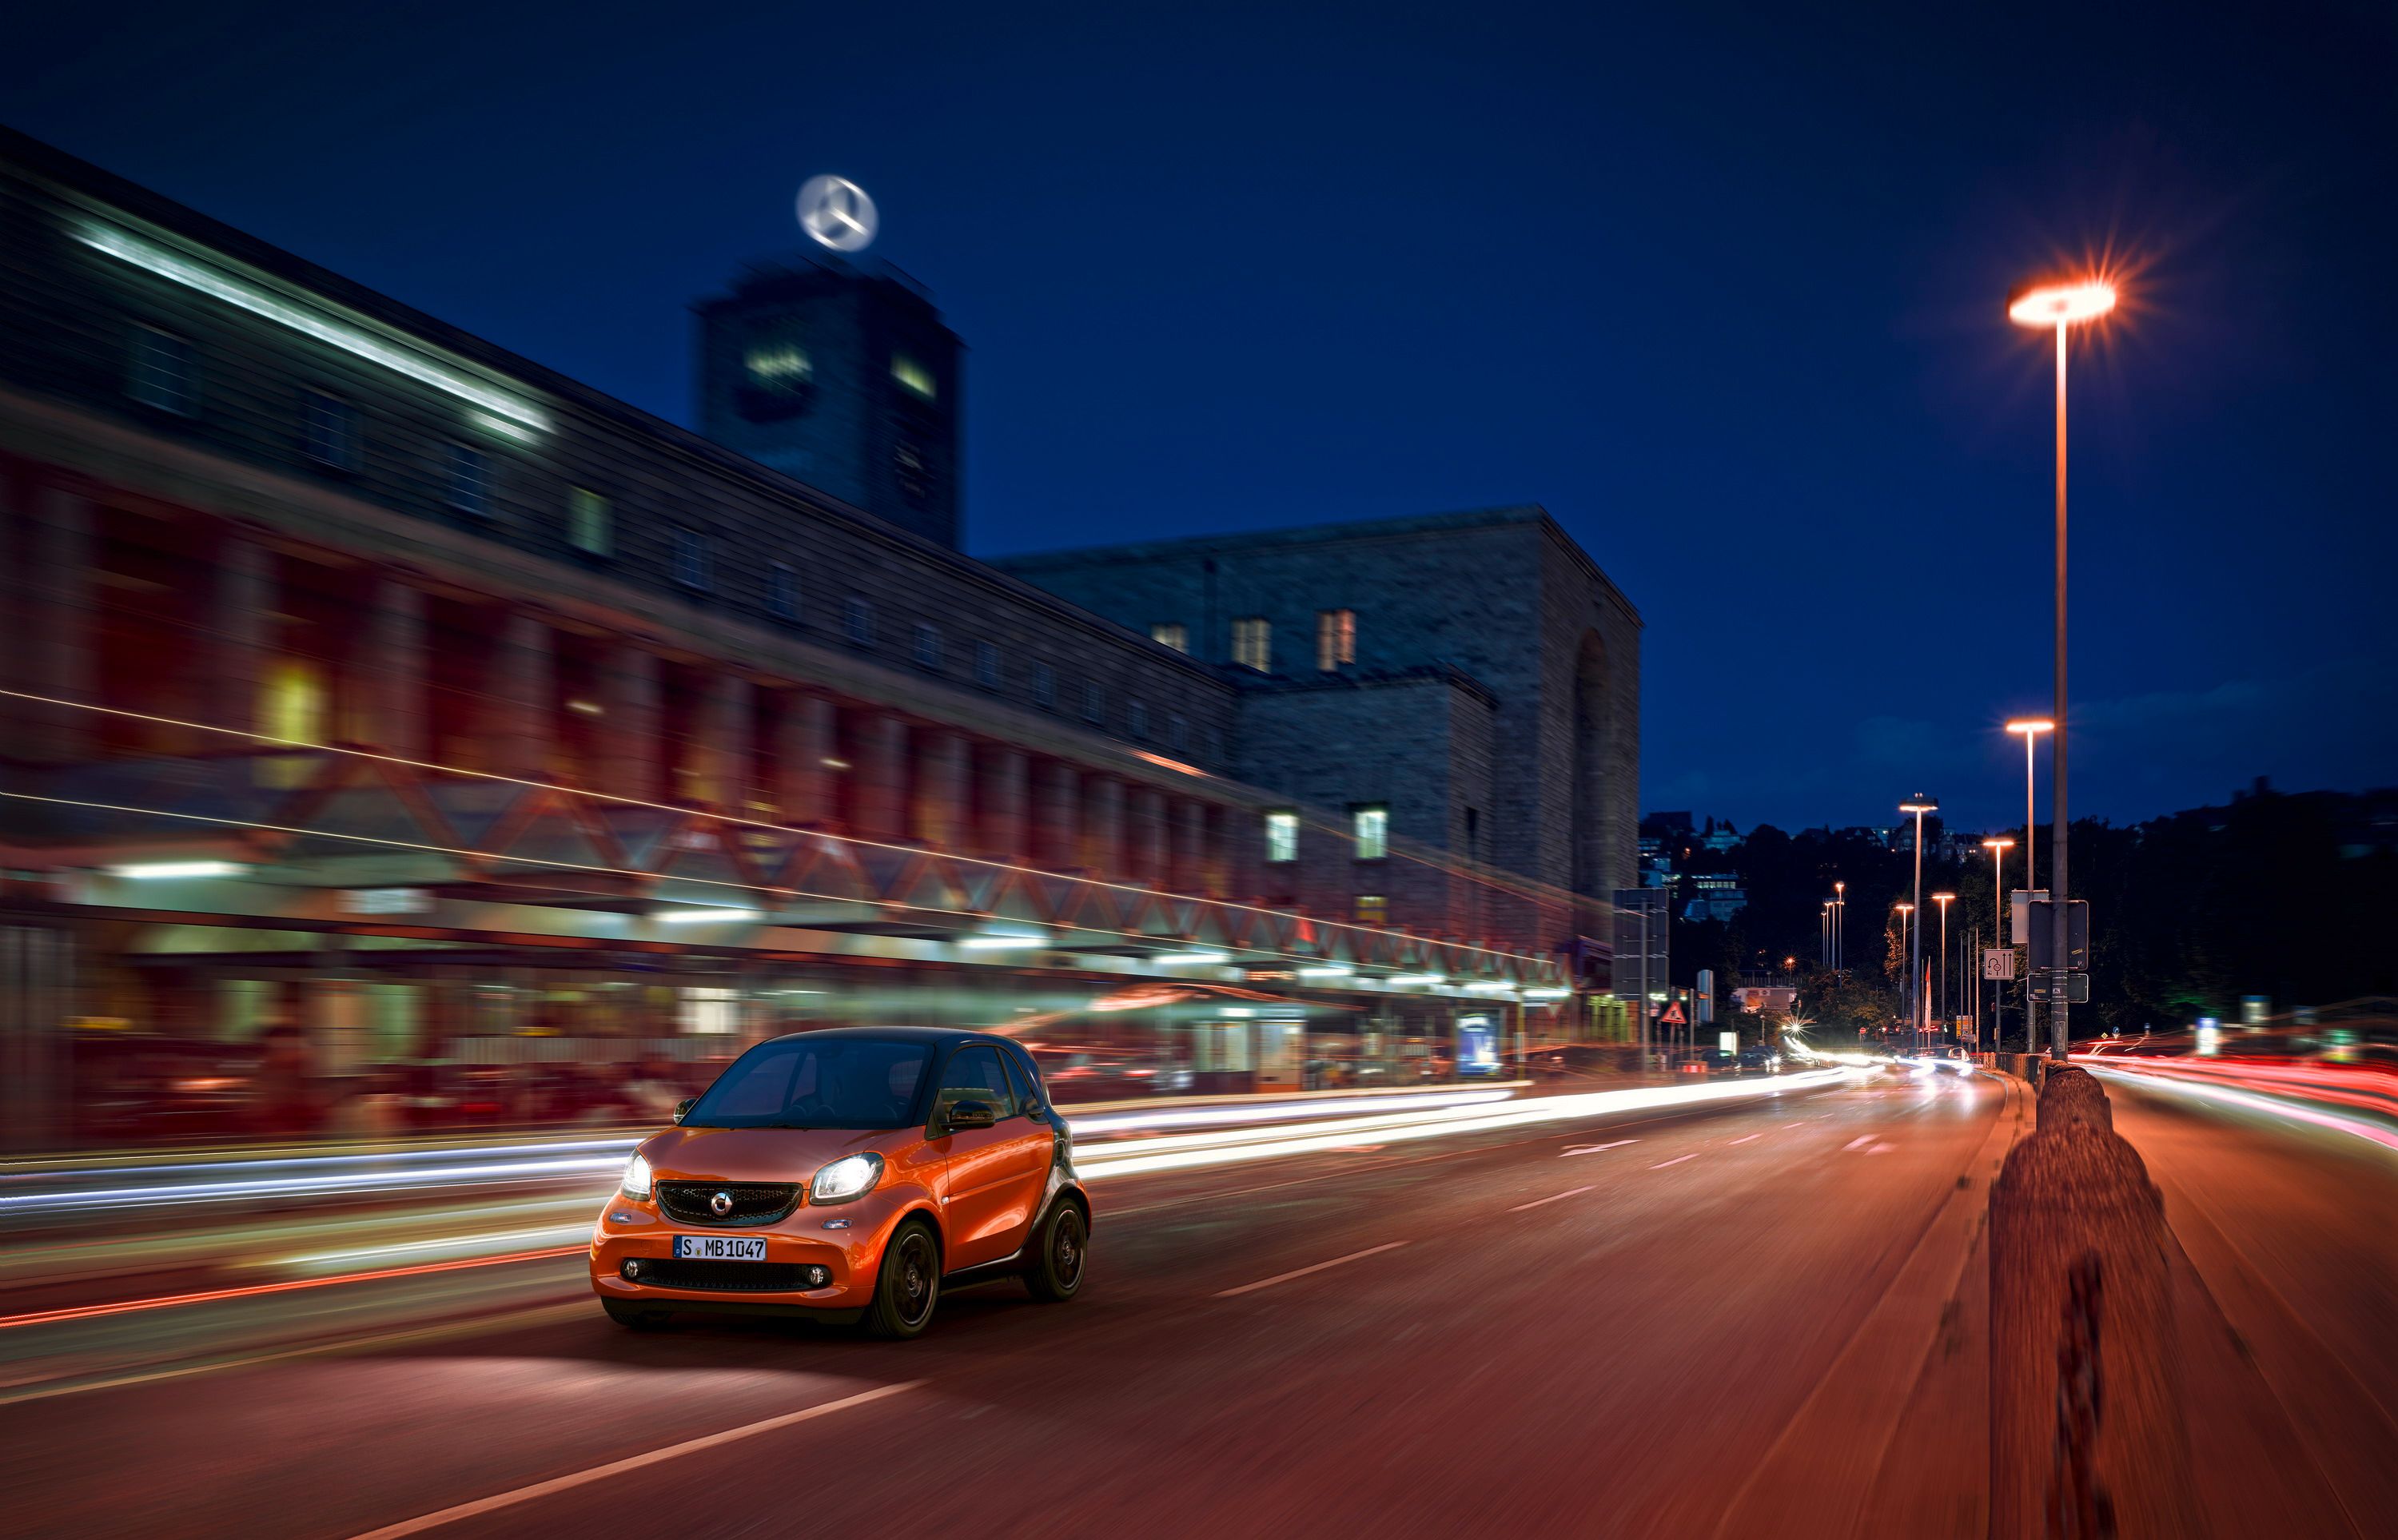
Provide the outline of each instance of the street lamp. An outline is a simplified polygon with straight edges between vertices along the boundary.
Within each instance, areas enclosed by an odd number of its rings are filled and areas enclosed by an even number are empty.
[[[1899,810],[1915,817],[1914,866],[1914,903],[1908,906],[1910,914],[1919,909],[1923,898],[1921,887],[1922,867],[1923,819],[1925,814],[1938,810],[1938,798],[1919,793],[1899,806]],[[1916,1021],[1920,1032],[1922,1002],[1920,985],[1920,927],[1914,933],[1909,966],[1908,995],[1911,1020]]]
[[[1912,904],[1902,901],[1894,904],[1893,909],[1900,916],[1902,926],[1901,946],[1903,955],[1909,951],[1912,941],[1911,917],[1916,906]],[[1911,1036],[1917,1032],[1914,1017],[1914,994],[1912,975],[1910,971],[1907,995]]]
[[[1952,892],[1941,892],[1931,895],[1939,905],[1941,944],[1939,983],[1936,994],[1939,1011],[1945,1014],[1949,1013],[1946,984],[1946,968],[1947,956],[1947,919],[1949,904],[1958,896]]]
[[[1844,958],[1844,881],[1836,881],[1833,921],[1833,969],[1837,972],[1841,971]]]
[[[2003,862],[2005,850],[2014,847],[2014,841],[2008,837],[1994,837],[1982,840],[1983,847],[1991,851],[1994,866],[1994,932],[1998,931],[2006,907],[2003,880]],[[1991,991],[1992,1013],[1991,1048],[1993,1051],[2002,1051],[2002,989],[1994,982]]]
[[[2065,730],[2068,695],[2068,333],[2074,326],[2091,323],[2116,309],[2118,291],[2104,280],[2089,279],[2071,283],[2042,286],[2020,292],[2009,301],[2009,319],[2027,328],[2054,328],[2055,338],[2054,592],[2053,796],[2052,963],[2062,973],[2068,954],[2068,735]],[[2064,1061],[2068,1051],[2069,1008],[2062,989],[2054,992],[2050,1019],[2052,1060]]]
[[[2024,736],[2027,752],[2027,820],[2025,883],[2028,893],[2036,888],[2036,850],[2035,751],[2037,735],[2054,730],[2054,720],[2027,718],[2011,720],[2004,725],[2007,731]],[[2027,1053],[2038,1053],[2037,1002],[2032,998],[2028,958],[2023,995],[2026,1013]]]

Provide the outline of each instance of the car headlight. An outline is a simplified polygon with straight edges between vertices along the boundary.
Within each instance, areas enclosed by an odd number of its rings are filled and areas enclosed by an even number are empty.
[[[636,1199],[647,1199],[651,1196],[653,1176],[650,1165],[642,1156],[637,1153],[629,1158],[622,1180],[622,1189],[626,1196]]]
[[[881,1155],[869,1152],[850,1156],[830,1163],[818,1172],[811,1184],[810,1201],[818,1204],[838,1203],[860,1197],[874,1187],[882,1172],[883,1163]]]

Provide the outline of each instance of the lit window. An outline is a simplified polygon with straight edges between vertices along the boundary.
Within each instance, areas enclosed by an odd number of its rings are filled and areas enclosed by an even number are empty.
[[[1189,741],[1188,726],[1186,718],[1178,714],[1169,716],[1167,731],[1169,747],[1177,754],[1187,752]]]
[[[686,1034],[716,1036],[732,1034],[739,1031],[739,993],[735,988],[721,986],[685,986],[680,991],[678,1013],[680,1029]]]
[[[1381,805],[1365,805],[1353,808],[1352,814],[1356,860],[1381,860],[1387,856],[1388,809]]]
[[[128,382],[128,393],[140,403],[181,415],[191,415],[195,409],[196,394],[195,368],[192,345],[182,338],[147,327],[135,327],[131,339]]]
[[[1379,894],[1359,894],[1354,901],[1354,918],[1358,923],[1381,926],[1388,924],[1388,905],[1386,896]]]
[[[1057,702],[1056,676],[1052,666],[1044,663],[1034,664],[1032,683],[1035,704],[1044,709],[1054,709]]]
[[[1265,816],[1266,862],[1277,864],[1293,862],[1298,858],[1299,817],[1293,811],[1270,811]]]
[[[769,570],[768,601],[770,610],[775,617],[786,620],[795,620],[799,617],[800,602],[799,580],[791,564],[777,561],[772,564]]]
[[[1151,627],[1151,634],[1153,640],[1162,645],[1185,653],[1189,651],[1187,626],[1179,623],[1157,623]]]
[[[450,507],[480,517],[490,516],[488,462],[481,452],[470,447],[454,443],[447,446],[446,500]]]
[[[1330,672],[1355,661],[1355,618],[1353,610],[1342,609],[1317,611],[1317,665],[1318,671]]]
[[[710,556],[707,539],[700,532],[685,528],[679,528],[674,531],[673,577],[678,583],[695,590],[705,590],[710,585]]]
[[[589,555],[605,557],[613,552],[613,516],[610,500],[586,489],[575,488],[569,492],[569,539],[573,548]]]
[[[874,618],[871,605],[861,596],[852,596],[844,603],[844,635],[853,646],[870,647],[874,640]]]
[[[940,635],[936,627],[929,623],[919,623],[915,627],[913,634],[912,657],[917,666],[930,670],[937,670],[941,664],[942,650]]]
[[[1102,724],[1105,720],[1105,698],[1103,690],[1098,683],[1085,682],[1082,694],[1082,715],[1086,721],[1096,724]]]
[[[792,341],[777,339],[754,341],[745,355],[744,364],[749,383],[758,390],[786,395],[797,394],[810,382],[813,373],[812,360],[806,351]]]
[[[1234,663],[1260,672],[1271,672],[1271,628],[1268,621],[1260,617],[1243,617],[1233,621],[1233,655]]]
[[[353,471],[358,468],[360,455],[358,417],[355,408],[347,402],[323,392],[306,392],[303,407],[303,450],[311,460],[339,470]]]
[[[977,644],[975,662],[975,678],[978,687],[988,690],[998,690],[1001,684],[1001,668],[999,649],[994,644],[985,641]]]
[[[892,376],[898,383],[912,394],[928,402],[934,400],[936,393],[935,381],[930,371],[917,360],[905,354],[894,354],[892,361]]]
[[[1149,734],[1149,719],[1147,707],[1143,702],[1134,701],[1127,705],[1127,730],[1132,738],[1145,740]]]

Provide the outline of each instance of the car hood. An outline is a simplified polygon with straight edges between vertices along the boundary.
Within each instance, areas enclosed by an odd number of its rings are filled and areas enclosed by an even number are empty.
[[[807,1182],[821,1166],[850,1154],[870,1149],[891,1156],[907,1138],[909,1131],[689,1128],[677,1126],[652,1137],[640,1147],[658,1179],[711,1181]]]

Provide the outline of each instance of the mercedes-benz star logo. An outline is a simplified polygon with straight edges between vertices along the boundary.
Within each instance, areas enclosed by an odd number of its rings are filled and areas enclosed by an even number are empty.
[[[820,174],[807,181],[797,198],[797,219],[811,236],[821,244],[839,252],[854,252],[865,248],[874,237],[878,224],[875,205],[862,188],[843,178]]]
[[[709,1200],[709,1206],[712,1212],[720,1218],[729,1214],[734,1205],[734,1201],[729,1192],[720,1190],[712,1195]]]

